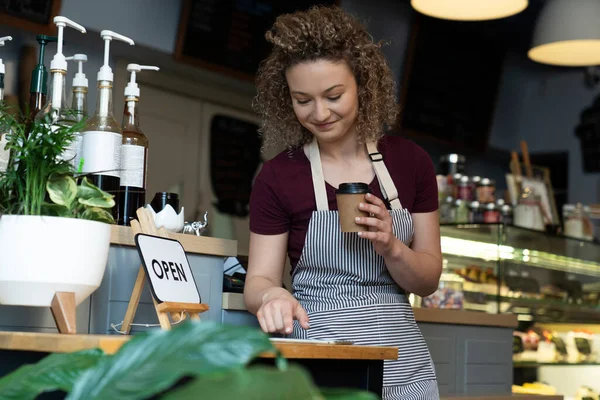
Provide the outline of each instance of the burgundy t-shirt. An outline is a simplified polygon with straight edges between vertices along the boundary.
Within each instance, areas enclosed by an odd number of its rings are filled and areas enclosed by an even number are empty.
[[[290,151],[285,151],[263,165],[254,182],[250,200],[250,230],[256,234],[275,235],[289,232],[288,253],[292,268],[295,267],[301,255],[311,215],[317,209],[313,186],[310,163],[302,148]],[[423,213],[436,211],[438,207],[437,184],[432,160],[424,150],[413,142],[398,136],[386,136],[378,143],[378,149],[383,156],[384,162],[397,189],[402,206],[412,213]],[[327,196],[330,210],[337,210],[335,188],[326,183]],[[383,198],[378,180],[375,177],[369,186],[376,197]]]

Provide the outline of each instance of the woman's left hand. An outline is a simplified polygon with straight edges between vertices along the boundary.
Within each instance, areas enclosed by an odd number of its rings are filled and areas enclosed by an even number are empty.
[[[358,217],[355,223],[369,227],[367,231],[359,232],[358,235],[369,240],[373,243],[375,250],[380,256],[387,257],[392,254],[398,241],[393,232],[392,222],[392,218],[383,201],[370,193],[365,196],[366,202],[359,205],[360,210],[370,214],[370,217]]]

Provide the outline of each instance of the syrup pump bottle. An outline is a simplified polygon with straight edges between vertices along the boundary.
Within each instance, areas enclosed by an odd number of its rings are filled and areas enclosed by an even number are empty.
[[[10,150],[6,149],[7,141],[8,141],[7,134],[5,127],[1,126],[0,132],[1,136],[0,141],[0,172],[6,171],[9,162],[10,156]],[[0,104],[4,105],[4,88],[5,66],[0,57]],[[8,36],[0,38],[0,47],[4,46],[6,41],[12,40],[12,36]],[[6,110],[2,110],[1,112],[6,112]]]
[[[125,102],[122,125],[123,137],[122,145],[120,193],[118,219],[118,224],[129,226],[131,219],[136,219],[136,210],[145,204],[147,168],[148,142],[147,138],[142,131],[139,124],[138,107],[140,96],[140,90],[136,80],[136,74],[144,70],[151,70],[158,71],[159,67],[129,64],[126,69],[131,73],[129,82],[124,90]]]
[[[54,36],[43,35],[41,34],[36,36],[36,39],[39,44],[39,50],[38,63],[31,73],[30,95],[28,109],[29,114],[26,123],[26,129],[25,134],[28,135],[33,121],[44,105],[46,105],[47,97],[47,85],[48,73],[44,64],[45,50],[47,44],[53,42],[57,42],[58,38]]]
[[[83,63],[87,61],[87,55],[83,54],[77,54],[65,58],[69,61],[73,61],[78,63],[78,71],[75,75],[72,82],[72,103],[71,108],[75,114],[76,121],[79,122],[87,120],[88,116],[87,100],[88,86],[88,80],[83,72]],[[81,148],[81,134],[77,133],[75,137],[76,145],[76,152],[74,160],[74,165],[76,172],[80,172],[81,168],[80,162]]]
[[[134,46],[133,40],[117,33],[107,30],[103,30],[100,35],[105,42],[104,57],[104,63],[97,74],[97,107],[94,115],[89,118],[83,133],[81,151],[82,172],[99,188],[115,196],[115,203],[119,203],[120,174],[121,166],[122,130],[114,117],[112,99],[113,77],[112,70],[109,65],[109,53],[111,39],[120,40]],[[113,217],[118,220],[118,207],[113,207]]]
[[[58,27],[57,52],[51,62],[50,70],[51,74],[50,99],[40,112],[36,116],[36,121],[47,121],[52,124],[51,130],[55,131],[60,126],[72,126],[77,122],[74,113],[67,104],[66,95],[66,87],[67,61],[62,52],[63,44],[63,31],[66,26],[76,29],[83,33],[87,32],[84,27],[62,16],[56,16],[53,21]],[[63,160],[71,162],[73,165],[78,144],[74,139],[65,150],[61,156]]]

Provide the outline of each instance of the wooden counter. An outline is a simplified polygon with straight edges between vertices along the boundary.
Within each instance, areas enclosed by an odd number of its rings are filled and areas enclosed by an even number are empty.
[[[133,336],[117,335],[97,335],[77,334],[73,335],[45,333],[15,332],[0,332],[0,349],[54,353],[71,352],[95,348],[99,348],[108,354],[113,354]],[[384,347],[303,343],[291,343],[273,342],[274,346],[281,352],[284,357],[291,359],[318,359],[357,360],[377,360],[396,359],[398,352],[397,347]],[[263,354],[261,357],[272,358],[274,354]]]
[[[229,257],[235,257],[237,254],[237,241],[210,237],[192,235],[188,234],[179,234],[169,233],[170,238],[178,240],[183,246],[186,251],[190,253]],[[113,225],[111,228],[111,244],[134,247],[135,246],[133,230],[129,227]]]
[[[516,315],[510,314],[491,314],[480,312],[451,310],[420,308],[413,308],[415,320],[420,323],[429,323],[459,325],[484,326],[489,327],[516,328],[518,323]],[[243,299],[243,295],[239,293],[223,293],[222,309],[227,310],[232,310],[245,311],[246,309]]]

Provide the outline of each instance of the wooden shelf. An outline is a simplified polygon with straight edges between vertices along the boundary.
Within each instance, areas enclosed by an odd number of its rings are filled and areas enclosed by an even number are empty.
[[[187,234],[177,234],[169,233],[170,238],[178,240],[183,246],[186,252],[195,254],[199,254],[228,257],[233,257],[237,256],[237,241],[210,237],[199,236]],[[111,228],[111,245],[117,245],[135,247],[134,235],[131,227],[113,225]]]
[[[95,348],[99,348],[108,354],[113,354],[133,336],[122,335],[98,335],[76,334],[72,335],[47,333],[13,332],[0,332],[0,349],[54,353],[71,352]],[[309,343],[280,343],[275,342],[274,346],[281,352],[284,357],[291,359],[351,359],[374,360],[388,360],[397,359],[398,353],[397,347],[361,346],[353,345],[319,344]],[[272,358],[275,354],[261,354],[262,358]]]

